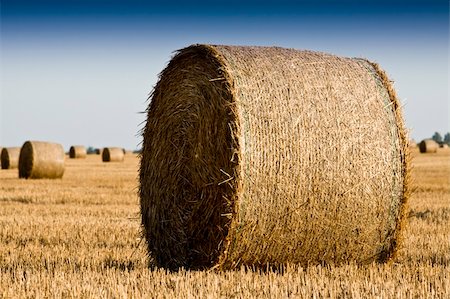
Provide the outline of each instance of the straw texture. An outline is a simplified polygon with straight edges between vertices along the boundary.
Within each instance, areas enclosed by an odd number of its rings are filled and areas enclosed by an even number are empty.
[[[9,148],[5,148],[1,149],[1,168],[4,169],[13,169],[18,168],[19,157],[21,148],[19,147],[7,147]]]
[[[74,145],[75,146],[71,146],[69,152],[69,157],[74,159],[85,158],[86,158],[87,152],[86,148],[84,146]]]
[[[105,162],[120,162],[124,161],[124,152],[122,148],[118,147],[105,147],[102,152],[102,161]]]
[[[62,145],[55,143],[36,141],[26,141],[22,147],[20,152],[19,163],[19,178],[36,179],[46,178],[51,179],[62,178],[65,168],[65,154]]]
[[[321,53],[271,47],[249,47],[194,45],[179,51],[163,71],[150,99],[143,136],[140,172],[140,199],[142,223],[149,251],[158,266],[173,269],[180,267],[196,269],[213,267],[231,269],[244,265],[267,267],[291,263],[305,265],[323,263],[338,264],[352,260],[358,263],[384,262],[394,255],[401,239],[401,230],[408,193],[409,168],[408,139],[395,93],[386,75],[377,65],[365,60],[338,57]]]
[[[439,146],[439,144],[435,141],[431,139],[425,139],[420,142],[419,147],[421,153],[436,153]]]

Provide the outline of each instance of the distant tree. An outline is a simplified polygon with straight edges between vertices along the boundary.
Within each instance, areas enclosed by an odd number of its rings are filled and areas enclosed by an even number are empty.
[[[447,132],[444,136],[444,143],[446,143],[450,145],[450,132]]]
[[[90,145],[87,149],[87,154],[95,154],[96,152],[95,148],[91,146]]]
[[[442,141],[442,136],[437,132],[436,131],[432,137],[432,139],[438,143],[441,143]]]

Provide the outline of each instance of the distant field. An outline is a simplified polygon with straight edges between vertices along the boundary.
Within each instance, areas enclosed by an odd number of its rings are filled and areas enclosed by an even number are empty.
[[[302,297],[306,298],[337,297],[364,298],[368,297],[391,298],[450,298],[450,150],[440,149],[437,154],[420,154],[414,150],[413,161],[414,192],[409,204],[410,208],[405,235],[404,246],[396,260],[386,265],[357,266],[351,263],[341,267],[327,267],[315,266],[305,269],[290,265],[282,272],[264,272],[245,269],[223,272],[199,271],[181,271],[177,273],[169,273],[160,269],[149,269],[144,243],[140,237],[139,203],[137,193],[139,159],[131,154],[126,155],[124,163],[103,163],[99,155],[91,155],[84,159],[67,159],[65,176],[60,180],[18,180],[17,170],[0,170],[0,298],[54,297],[75,298],[85,297],[206,298],[211,297],[232,298],[253,297],[271,298]]]

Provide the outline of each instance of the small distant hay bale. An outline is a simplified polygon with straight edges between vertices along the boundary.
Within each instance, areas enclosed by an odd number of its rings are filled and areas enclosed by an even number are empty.
[[[62,178],[65,168],[65,154],[62,145],[55,143],[36,141],[26,141],[21,149],[19,159],[19,178],[34,179],[51,179]]]
[[[118,147],[105,147],[102,152],[102,161],[105,162],[120,162],[124,161],[124,152],[122,148]]]
[[[415,140],[411,139],[409,142],[410,149],[411,148],[417,148],[417,142],[416,144]]]
[[[102,153],[102,149],[98,148],[97,149],[96,147],[95,152],[97,155],[101,155]]]
[[[19,159],[21,147],[7,147],[7,148],[3,148],[1,151],[1,168],[4,169],[13,169],[18,168]]]
[[[375,64],[363,59],[344,58],[322,53],[272,47],[250,47],[194,45],[178,51],[162,72],[150,98],[144,130],[139,179],[141,219],[149,252],[157,266],[172,269],[183,267],[193,269],[213,268],[232,269],[245,265],[258,267],[277,266],[294,263],[301,265],[328,264],[384,262],[393,257],[401,241],[401,231],[409,189],[409,143],[401,112],[401,107],[391,83],[385,73]],[[368,139],[376,150],[367,148]]]
[[[449,148],[448,144],[444,143],[442,143],[441,145],[440,143],[440,148],[446,149]]]
[[[87,154],[87,151],[85,146],[75,145],[73,146],[71,146],[69,152],[69,157],[73,159],[86,158]]]
[[[439,146],[439,144],[435,141],[432,139],[425,139],[420,142],[419,147],[421,153],[436,153]]]

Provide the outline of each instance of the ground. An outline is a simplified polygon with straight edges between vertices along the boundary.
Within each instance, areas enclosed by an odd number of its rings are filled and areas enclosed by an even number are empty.
[[[89,155],[87,159],[67,159],[64,177],[59,180],[19,180],[17,170],[0,170],[0,298],[52,297],[57,298],[104,297],[157,298],[231,298],[255,297],[278,298],[294,297],[303,298],[337,297],[362,298],[372,297],[383,298],[450,298],[450,150],[440,149],[437,154],[421,154],[413,150],[413,194],[410,200],[403,246],[397,258],[389,264],[360,266],[351,263],[338,267],[312,266],[306,269],[289,264],[283,271],[267,271],[244,269],[223,272],[211,271],[182,271],[174,273],[148,267],[148,259],[140,231],[139,201],[137,195],[139,159],[135,155],[127,154],[124,163],[102,163],[99,155]]]

